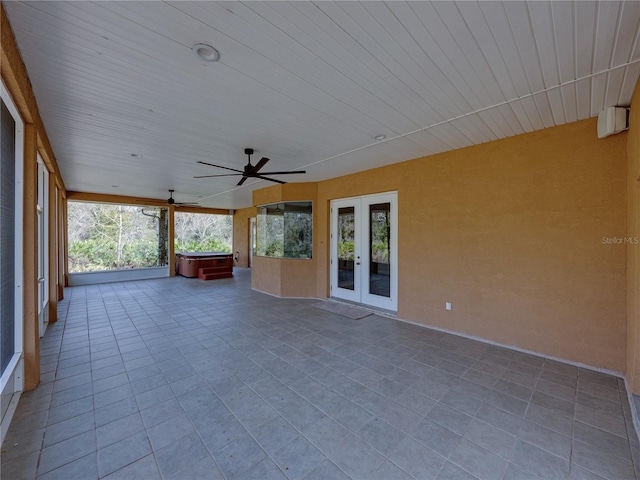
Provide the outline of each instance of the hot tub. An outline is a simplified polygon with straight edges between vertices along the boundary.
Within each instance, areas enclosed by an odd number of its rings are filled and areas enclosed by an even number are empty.
[[[197,277],[205,279],[224,278],[232,277],[233,267],[233,257],[232,253],[218,252],[177,252],[175,256],[176,274],[190,278]],[[209,278],[202,278],[207,276]]]

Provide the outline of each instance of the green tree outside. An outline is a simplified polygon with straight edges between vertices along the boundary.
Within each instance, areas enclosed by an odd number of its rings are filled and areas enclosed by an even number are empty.
[[[159,230],[160,208],[123,205],[68,202],[68,232],[69,272],[82,272],[151,267],[160,266]],[[227,215],[216,215],[175,213],[175,250],[188,252],[201,251],[213,251],[232,252],[232,217]]]

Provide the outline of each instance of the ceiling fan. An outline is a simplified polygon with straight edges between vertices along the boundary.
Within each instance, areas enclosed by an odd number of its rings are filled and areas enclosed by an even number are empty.
[[[257,178],[281,184],[288,183],[283,181],[268,177],[267,175],[305,174],[307,171],[286,171],[264,172],[259,172],[262,167],[269,161],[269,158],[263,157],[255,166],[251,164],[251,156],[255,151],[251,148],[245,148],[244,152],[248,157],[248,163],[245,165],[243,170],[239,170],[231,168],[225,166],[217,165],[201,161],[196,162],[198,163],[228,170],[238,173],[198,176],[193,177],[196,178],[205,178],[231,176],[242,175],[242,179],[237,183],[237,187],[241,185],[249,178]]]
[[[168,205],[179,206],[183,206],[198,205],[197,203],[193,202],[176,202],[173,196],[174,189],[169,189],[170,195],[169,199],[167,199],[167,203]]]

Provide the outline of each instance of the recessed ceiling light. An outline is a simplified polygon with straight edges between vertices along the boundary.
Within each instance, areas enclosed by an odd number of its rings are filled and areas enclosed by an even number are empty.
[[[197,44],[192,47],[192,50],[197,57],[202,60],[209,62],[215,62],[219,60],[220,56],[219,52],[213,47],[209,45],[203,44]]]
[[[137,158],[141,158],[144,156],[141,154],[132,153],[131,156],[132,157]]]
[[[386,139],[386,135],[380,134],[375,136],[374,135],[374,139],[378,140],[379,141]]]

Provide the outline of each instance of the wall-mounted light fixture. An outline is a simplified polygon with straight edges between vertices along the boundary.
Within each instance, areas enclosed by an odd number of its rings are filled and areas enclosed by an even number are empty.
[[[598,138],[604,138],[628,129],[629,127],[629,108],[623,107],[615,107],[605,107],[598,115],[597,132]]]

